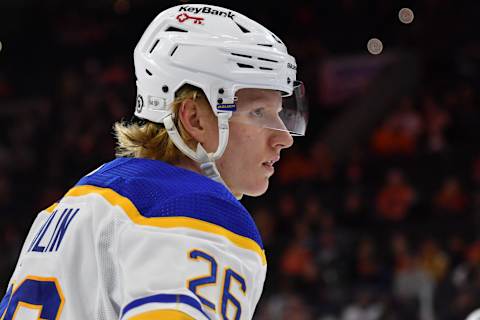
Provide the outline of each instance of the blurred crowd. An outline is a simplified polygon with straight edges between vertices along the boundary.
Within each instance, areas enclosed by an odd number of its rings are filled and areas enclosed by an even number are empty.
[[[276,188],[263,203],[255,202],[253,213],[264,238],[271,268],[260,319],[339,319],[343,320],[378,319],[463,319],[480,304],[480,187],[480,153],[474,142],[480,137],[480,108],[476,107],[478,96],[471,85],[460,82],[441,94],[423,92],[417,96],[403,98],[388,116],[373,130],[367,143],[354,147],[347,161],[340,164],[319,139],[307,150],[286,153],[279,171]]]
[[[480,57],[480,46],[467,34],[473,23],[468,17],[471,8],[451,1],[429,0],[419,1],[419,21],[405,32],[393,26],[398,1],[364,1],[342,0],[333,4],[287,1],[275,16],[267,15],[273,4],[267,2],[260,7],[243,9],[224,3],[218,3],[241,11],[271,27],[282,37],[296,58],[310,97],[311,119],[308,135],[284,153],[268,193],[260,199],[244,199],[261,231],[269,263],[266,285],[255,320],[379,320],[383,319],[462,320],[480,304],[480,149],[477,145],[480,137],[479,79],[476,67]],[[48,25],[31,16],[45,36],[42,44],[36,36],[18,46],[16,53],[8,53],[9,42],[5,40],[5,52],[0,52],[0,191],[0,250],[0,290],[6,287],[25,236],[37,212],[55,202],[82,176],[114,157],[113,122],[132,115],[135,98],[135,82],[132,59],[133,48],[146,25],[160,9],[151,6],[130,7],[129,1],[114,1],[113,7],[90,14],[86,8],[48,10]],[[415,92],[398,99],[388,115],[368,133],[368,138],[353,146],[348,157],[339,160],[322,138],[322,129],[348,106],[323,106],[315,92],[320,85],[317,74],[322,61],[338,54],[356,53],[364,48],[362,32],[370,28],[383,35],[387,45],[415,48],[425,71]],[[25,58],[32,56],[19,49],[28,44],[41,49],[30,64]],[[39,75],[31,68],[18,65],[21,59],[44,73]],[[457,29],[444,27],[447,16]],[[28,28],[20,26],[17,35]],[[377,18],[365,21],[369,14]]]

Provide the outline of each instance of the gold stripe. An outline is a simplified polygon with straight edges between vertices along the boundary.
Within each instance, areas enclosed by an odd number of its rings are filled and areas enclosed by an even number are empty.
[[[54,204],[44,210],[47,211],[48,213],[52,213],[54,210],[58,205],[58,203],[54,203]]]
[[[65,196],[81,196],[93,193],[101,195],[106,200],[113,206],[120,206],[132,221],[137,224],[165,228],[170,228],[185,227],[222,236],[226,238],[239,247],[256,252],[260,256],[263,265],[266,265],[266,257],[264,251],[254,240],[234,233],[224,228],[212,223],[188,217],[156,217],[150,218],[142,216],[133,203],[127,198],[108,188],[104,188],[87,185],[74,187],[67,192]]]
[[[181,311],[175,310],[157,310],[155,311],[151,311],[143,313],[142,314],[127,318],[129,319],[127,320],[156,320],[160,319],[177,320],[196,320],[187,314]]]

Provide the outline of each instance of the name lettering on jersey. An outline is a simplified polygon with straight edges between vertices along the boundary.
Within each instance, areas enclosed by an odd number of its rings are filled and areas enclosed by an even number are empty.
[[[60,213],[56,209],[48,218],[37,233],[28,250],[28,252],[57,252],[70,224],[80,210],[79,208],[66,208]]]
[[[182,6],[179,8],[179,12],[188,12],[198,14],[200,13],[207,14],[215,15],[232,19],[236,16],[231,11],[225,12],[227,11],[213,9],[209,7],[196,7],[186,6]]]

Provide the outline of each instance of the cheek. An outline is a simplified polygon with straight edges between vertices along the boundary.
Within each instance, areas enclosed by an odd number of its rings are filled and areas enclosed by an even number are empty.
[[[260,142],[260,135],[249,126],[234,124],[230,126],[230,130],[228,144],[224,154],[219,161],[219,163],[223,168],[232,170],[228,174],[239,175],[245,175],[246,169],[250,168],[251,170],[253,164],[261,158],[259,154]]]
[[[268,187],[268,180],[262,168],[261,163],[265,156],[266,145],[265,136],[262,132],[263,131],[251,126],[244,127],[236,125],[231,131],[228,144],[224,154],[217,162],[218,167],[222,176],[231,189],[239,193],[254,196],[263,194]]]
[[[239,163],[253,162],[263,148],[262,140],[260,132],[258,132],[257,128],[250,126],[239,126],[232,130],[232,134],[229,140],[229,143],[234,150],[235,155],[236,159],[240,159]]]

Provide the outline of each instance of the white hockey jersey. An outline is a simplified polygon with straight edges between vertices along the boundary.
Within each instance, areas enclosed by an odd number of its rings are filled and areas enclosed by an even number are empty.
[[[118,158],[85,177],[57,203],[39,213],[28,235],[6,294],[0,304],[0,320],[17,320],[44,319],[48,320],[179,319],[251,319],[263,288],[266,270],[266,261],[259,233],[250,215],[224,186],[196,173],[155,160],[124,158]]]

